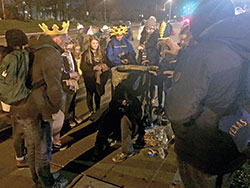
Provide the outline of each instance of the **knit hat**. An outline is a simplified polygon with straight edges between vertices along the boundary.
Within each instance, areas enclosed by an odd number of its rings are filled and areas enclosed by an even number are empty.
[[[84,26],[82,24],[78,23],[77,26],[77,30],[85,29],[84,28]]]
[[[16,46],[19,46],[20,47],[24,45],[28,44],[28,39],[25,33],[18,29],[13,29],[6,31],[5,36],[5,37],[7,44],[7,46],[12,48]]]
[[[149,18],[146,23],[145,26],[147,28],[155,29],[156,27],[156,20],[151,18]]]

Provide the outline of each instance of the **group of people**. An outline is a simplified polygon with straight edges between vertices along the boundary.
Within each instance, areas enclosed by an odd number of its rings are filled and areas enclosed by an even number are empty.
[[[83,51],[80,44],[72,40],[68,35],[69,22],[64,22],[60,27],[54,24],[50,29],[44,24],[39,25],[46,35],[27,37],[25,33],[18,29],[12,29],[7,31],[5,35],[7,47],[1,46],[1,83],[11,85],[13,80],[18,83],[25,82],[22,86],[27,92],[22,96],[13,102],[12,98],[8,101],[9,95],[1,91],[1,102],[6,106],[10,108],[10,114],[13,126],[14,146],[16,153],[16,163],[19,168],[26,167],[30,168],[35,187],[65,187],[69,181],[57,174],[50,173],[50,164],[52,149],[56,150],[61,148],[62,144],[60,139],[61,135],[68,131],[70,127],[70,122],[75,120],[74,114],[76,93],[79,88],[79,79],[82,74],[85,83],[87,94],[87,104],[91,114],[100,108],[101,97],[105,91],[105,85],[110,75],[110,69],[108,66],[106,54],[102,48],[98,37],[94,35],[88,36],[87,48]],[[93,97],[95,100],[95,110],[93,106]]]
[[[248,104],[249,96],[249,34],[248,12],[235,16],[233,3],[229,0],[218,1],[214,0],[201,1],[192,18],[190,25],[182,28],[180,34],[180,43],[178,44],[164,35],[166,31],[156,28],[156,21],[154,17],[149,18],[146,22],[140,38],[139,55],[136,63],[147,66],[153,69],[150,82],[151,86],[151,99],[153,99],[155,85],[158,85],[159,106],[161,105],[172,125],[175,135],[175,147],[180,174],[185,187],[230,187],[229,177],[248,160],[250,143],[249,110]],[[140,122],[142,118],[133,119],[136,112],[130,109],[128,114],[125,109],[132,100],[128,100],[131,92],[127,83],[119,86],[124,89],[116,96],[119,91],[115,92],[110,108],[118,101],[122,111],[120,115],[122,140],[122,151],[112,161],[120,162],[135,154],[131,140],[132,132],[135,123]],[[123,32],[123,27],[116,27],[113,32],[115,37],[108,45],[107,56],[111,62],[117,66],[121,65],[134,64],[127,59],[133,52],[124,37],[119,34]],[[162,81],[165,88],[166,99],[164,105],[161,98],[162,90]],[[162,23],[161,26],[166,28],[167,24]],[[127,50],[123,49],[127,45]],[[120,99],[115,100],[115,96]],[[136,105],[141,105],[139,101]],[[134,113],[131,118],[131,112]]]
[[[2,57],[0,68],[13,58],[13,51],[28,52],[29,64],[29,71],[23,77],[28,78],[27,86],[30,90],[25,98],[11,104],[10,113],[14,130],[14,142],[18,167],[28,166],[25,161],[24,137],[27,145],[28,163],[35,187],[65,187],[68,182],[64,177],[50,171],[50,164],[52,148],[52,143],[60,148],[60,131],[68,126],[74,112],[76,92],[79,88],[78,83],[82,74],[87,92],[87,105],[91,115],[100,109],[101,97],[105,92],[105,85],[110,76],[110,69],[124,65],[140,65],[146,67],[150,74],[149,82],[150,100],[154,100],[156,84],[158,88],[158,103],[159,111],[165,113],[172,124],[175,135],[175,147],[180,174],[185,187],[189,188],[202,187],[229,187],[227,179],[231,173],[240,167],[250,155],[249,150],[250,129],[249,124],[249,53],[249,12],[235,17],[233,3],[229,0],[202,0],[192,18],[190,25],[183,27],[179,35],[180,43],[178,44],[170,38],[172,27],[170,23],[162,22],[158,29],[156,19],[152,16],[147,20],[141,33],[138,48],[138,57],[131,42],[132,38],[128,37],[128,29],[124,24],[118,23],[111,28],[103,27],[103,36],[82,36],[83,26],[78,25],[78,43],[74,46],[68,35],[69,22],[64,22],[59,28],[56,24],[49,28],[44,24],[39,25],[45,34],[28,40],[27,36],[21,31],[17,29],[6,31],[7,48],[0,48]],[[99,121],[100,125],[96,141],[96,157],[104,148],[103,141],[106,145],[109,134],[101,123],[110,122],[114,118],[113,124],[119,123],[121,128],[122,152],[112,159],[115,162],[121,162],[135,154],[132,138],[138,131],[139,145],[144,145],[143,114],[142,102],[137,96],[140,86],[135,87],[140,73],[134,72],[116,87],[108,109]],[[3,71],[0,75],[7,79],[9,72]],[[242,26],[239,31],[238,25]],[[29,51],[24,51],[28,47]]]

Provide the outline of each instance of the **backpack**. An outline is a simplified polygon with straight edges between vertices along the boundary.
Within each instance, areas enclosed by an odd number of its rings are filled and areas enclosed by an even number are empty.
[[[31,90],[26,87],[26,81],[28,76],[29,68],[29,52],[26,50],[14,50],[3,58],[3,59],[0,66],[0,100],[7,104],[12,104],[17,102],[20,101],[25,98],[29,95],[30,91]]]
[[[43,85],[44,81],[40,82],[42,83],[37,83],[36,85],[31,88],[31,81],[29,72],[30,72],[33,62],[34,56],[34,52],[47,47],[54,48],[54,47],[48,44],[44,44],[39,46],[32,50],[28,49],[19,50],[15,50],[10,53],[4,57],[1,63],[0,68],[0,101],[2,101],[7,104],[13,104],[18,102],[25,98],[30,94],[31,90],[31,89],[35,89]]]

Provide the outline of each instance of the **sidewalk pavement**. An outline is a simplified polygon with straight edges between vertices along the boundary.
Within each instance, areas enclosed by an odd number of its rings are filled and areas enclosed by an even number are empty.
[[[171,184],[175,174],[177,167],[173,145],[169,149],[168,155],[165,159],[161,159],[159,156],[153,157],[148,157],[148,148],[137,150],[138,154],[120,163],[113,163],[112,158],[121,150],[117,148],[120,146],[116,145],[110,149],[103,159],[97,162],[91,161],[91,156],[92,154],[96,136],[95,125],[90,121],[86,121],[67,134],[68,137],[72,137],[74,139],[70,147],[65,150],[54,153],[52,157],[51,168],[53,172],[58,171],[71,182],[68,188],[73,187],[84,187],[80,185],[86,181],[80,181],[87,175],[93,177],[98,180],[101,180],[121,187],[130,188],[155,188],[153,187],[162,188],[169,187]],[[28,188],[32,187],[32,181],[30,175],[29,169],[17,169],[15,165],[15,157],[13,145],[13,139],[10,138],[0,144],[1,157],[0,160],[0,187],[11,188]]]
[[[96,162],[91,161],[91,157],[93,153],[96,136],[96,128],[94,123],[86,118],[87,110],[88,112],[84,94],[78,97],[78,101],[76,109],[76,114],[84,120],[83,123],[74,128],[62,138],[67,140],[71,140],[70,145],[67,149],[53,154],[51,164],[51,169],[53,172],[58,171],[71,182],[68,188],[75,187],[73,188],[83,187],[87,184],[90,186],[86,181],[91,177],[95,177],[89,180],[93,183],[92,187],[99,188],[106,188],[100,185],[106,182],[107,188],[111,186],[112,183],[113,187],[138,188],[168,188],[171,184],[175,174],[177,167],[175,154],[173,150],[173,144],[169,149],[167,157],[163,160],[159,156],[151,157],[148,156],[148,148],[137,150],[138,154],[121,163],[114,163],[112,159],[120,150],[118,144],[110,148],[101,160]],[[13,138],[10,137],[11,132],[4,134],[8,137],[4,141],[0,141],[0,151],[1,155],[0,160],[0,188],[31,188],[33,183],[32,182],[29,169],[19,169],[16,167],[15,154],[13,144]],[[110,84],[107,84],[105,94],[102,98],[102,107],[110,101],[111,97],[111,92]],[[10,131],[10,121],[6,114],[0,114],[0,125],[4,125],[8,124]],[[95,184],[94,180],[98,182]]]

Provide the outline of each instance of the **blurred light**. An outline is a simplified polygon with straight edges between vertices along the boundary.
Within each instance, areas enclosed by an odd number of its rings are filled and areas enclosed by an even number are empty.
[[[26,14],[29,12],[26,10],[23,12]]]
[[[188,16],[192,15],[194,11],[195,11],[199,4],[196,2],[189,2],[187,3],[183,6],[182,15],[187,16]]]
[[[244,9],[240,7],[236,7],[235,10],[235,15],[238,15],[245,12],[245,10]]]
[[[190,24],[191,19],[190,21],[191,17],[187,17],[182,20],[182,25],[183,27],[187,26],[191,25]]]

